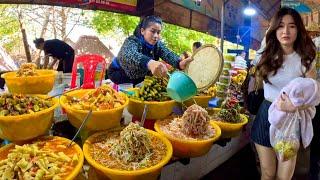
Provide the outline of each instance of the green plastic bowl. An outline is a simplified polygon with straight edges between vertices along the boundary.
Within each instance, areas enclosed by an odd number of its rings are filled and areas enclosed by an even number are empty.
[[[194,82],[188,75],[183,72],[179,71],[176,71],[170,75],[169,74],[170,78],[168,82],[167,89],[168,96],[172,99],[178,102],[182,102],[187,100],[191,98],[197,94],[197,88]]]

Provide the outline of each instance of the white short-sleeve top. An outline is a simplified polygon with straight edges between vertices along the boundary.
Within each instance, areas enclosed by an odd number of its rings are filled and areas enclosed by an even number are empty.
[[[306,71],[306,67],[302,64],[300,55],[295,52],[292,53],[284,56],[284,61],[282,67],[280,67],[275,75],[274,76],[271,72],[268,76],[268,80],[272,83],[265,83],[264,81],[264,95],[265,99],[272,102],[279,96],[281,89],[287,85],[290,81],[298,77],[302,77],[305,71]]]

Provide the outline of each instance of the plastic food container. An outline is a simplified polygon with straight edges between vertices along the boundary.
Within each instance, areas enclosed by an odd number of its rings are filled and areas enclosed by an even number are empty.
[[[230,69],[232,68],[232,66],[231,62],[227,61],[224,61],[224,63],[223,68]]]
[[[217,91],[221,91],[226,92],[226,91],[228,88],[228,84],[223,83],[219,82],[216,83]]]
[[[0,116],[0,136],[2,139],[6,139],[14,142],[21,141],[29,140],[38,136],[43,135],[48,132],[48,131],[52,125],[53,121],[54,113],[55,108],[57,107],[59,103],[58,99],[53,98],[52,100],[54,104],[50,107],[41,111],[30,114],[26,114],[14,116]],[[44,98],[49,96],[41,95],[40,95],[38,96]]]
[[[220,98],[223,98],[227,96],[227,92],[225,91],[221,91],[217,90],[216,92],[216,96]]]
[[[218,125],[213,122],[210,122],[210,124],[215,130],[215,135],[212,137],[208,139],[204,140],[187,140],[174,137],[167,134],[163,132],[160,128],[159,122],[162,120],[158,120],[157,122],[156,120],[155,127],[154,125],[155,130],[168,139],[171,143],[173,147],[173,152],[174,156],[179,157],[196,157],[201,156],[207,153],[211,148],[214,142],[218,140],[221,135],[221,130]]]
[[[223,56],[226,61],[235,61],[235,56],[226,54],[224,55]]]
[[[233,123],[225,122],[213,119],[211,120],[215,123],[221,128],[222,133],[221,137],[225,138],[229,138],[233,137],[238,136],[244,125],[248,123],[248,119],[245,115],[241,114],[240,115],[241,120],[242,118],[242,122],[240,123]]]
[[[230,75],[229,70],[228,68],[223,68],[222,73],[223,76],[229,76]]]
[[[119,92],[124,98],[125,96],[126,101],[122,106],[115,108],[107,110],[97,111],[93,111],[91,116],[88,120],[86,124],[86,129],[90,131],[94,131],[103,130],[115,127],[120,126],[120,122],[124,108],[128,105],[129,101],[128,97],[123,93]],[[60,103],[62,107],[66,112],[68,117],[68,119],[73,126],[79,128],[82,122],[88,113],[88,110],[79,110],[72,107],[67,103],[67,99],[65,96],[61,96],[60,99]],[[85,94],[93,90],[91,89],[83,89],[79,90],[76,90],[69,93],[68,94],[69,96],[76,97],[80,98],[81,97]]]
[[[78,156],[78,163],[72,171],[65,179],[66,180],[71,180],[76,179],[77,175],[82,171],[82,168],[84,160],[84,156],[81,148],[76,143],[72,143],[74,144],[69,148],[75,148],[77,152]],[[2,160],[7,157],[5,157],[3,155],[4,153],[8,151],[8,149],[13,149],[15,144],[12,144],[12,143],[0,148],[0,154],[3,156],[0,156],[0,160]],[[71,142],[70,140],[62,137],[54,136],[46,136],[41,138],[45,139],[49,137],[50,139],[53,138],[61,139],[63,141]],[[20,145],[22,145],[21,143]]]
[[[52,89],[53,88],[57,72],[58,71],[50,70],[36,70],[36,71],[38,75],[34,76],[22,77],[17,77],[16,72],[9,72],[1,75],[1,77],[5,79],[6,84],[10,92],[11,93],[32,94],[45,94],[49,93]]]
[[[204,108],[208,107],[208,104],[210,100],[211,99],[214,97],[210,96],[198,95],[200,96],[194,96],[193,98],[186,101],[183,103],[187,106],[190,106],[196,103],[198,105]]]
[[[219,78],[219,82],[225,84],[229,84],[230,80],[230,76],[220,76]]]
[[[158,133],[150,130],[146,130],[150,135],[155,136],[161,140],[166,146],[166,154],[164,158],[157,164],[148,168],[130,171],[115,169],[108,168],[97,162],[93,159],[90,153],[90,147],[91,143],[95,140],[96,137],[107,132],[101,132],[94,134],[88,138],[85,142],[83,146],[83,152],[85,157],[88,162],[98,173],[103,175],[107,178],[114,179],[128,179],[132,180],[153,179],[157,179],[160,173],[163,166],[168,163],[172,156],[172,152],[173,152],[171,143],[164,137]]]
[[[128,112],[132,114],[133,116],[142,117],[143,112],[144,108],[144,105],[147,104],[148,108],[147,114],[146,115],[146,119],[163,119],[167,117],[173,112],[173,108],[176,104],[176,102],[174,100],[158,102],[156,101],[142,101],[135,99],[129,98]]]

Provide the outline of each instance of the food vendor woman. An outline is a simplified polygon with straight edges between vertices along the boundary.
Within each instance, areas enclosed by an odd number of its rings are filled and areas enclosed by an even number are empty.
[[[118,57],[114,58],[108,70],[108,78],[117,84],[127,83],[131,83],[135,85],[143,81],[146,75],[153,75],[162,77],[167,75],[167,69],[166,65],[157,60],[161,59],[174,67],[182,70],[186,68],[186,65],[192,60],[191,57],[183,59],[173,52],[166,47],[163,42],[160,41],[161,38],[162,22],[161,18],[154,16],[148,16],[142,19],[136,28],[133,35],[128,37],[123,44],[118,54]]]

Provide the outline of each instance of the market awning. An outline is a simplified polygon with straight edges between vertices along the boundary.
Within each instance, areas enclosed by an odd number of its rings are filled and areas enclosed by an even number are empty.
[[[13,3],[36,4],[67,6],[86,9],[111,11],[116,12],[139,16],[144,16],[154,14],[161,16],[165,22],[166,22],[213,35],[220,38],[220,31],[221,7],[224,2],[225,4],[225,9],[224,16],[225,22],[224,39],[233,42],[237,42],[241,44],[247,41],[239,41],[239,37],[246,39],[250,42],[250,47],[254,49],[258,48],[268,26],[268,23],[271,18],[280,7],[281,0],[252,0],[250,1],[253,7],[257,9],[258,14],[250,19],[242,14],[242,10],[248,5],[248,0],[203,0],[199,3],[196,2],[200,0],[54,0],[50,1],[36,0],[4,0],[0,3]],[[305,0],[302,2],[312,9],[319,8],[320,0]]]
[[[244,26],[246,20],[242,14],[242,8],[248,4],[248,0],[203,0],[198,5],[195,0],[110,0],[106,1],[102,0],[54,0],[50,1],[36,0],[4,0],[0,3],[40,4],[51,5],[67,6],[86,9],[92,9],[112,11],[139,16],[143,16],[152,14],[156,14],[162,17],[164,21],[173,24],[214,35],[215,37],[220,37],[220,33],[221,5],[225,2],[225,36],[224,38],[232,42],[238,42],[241,44],[236,37],[244,35],[250,37],[251,33],[251,48],[257,49],[265,31],[265,25],[276,9],[278,9],[280,5],[280,0],[251,0],[258,9],[258,16],[253,19],[255,31],[246,34],[248,28],[252,28],[248,23]]]
[[[179,25],[188,28],[211,34],[217,37],[220,37],[221,31],[221,8],[223,3],[225,3],[224,22],[225,20],[224,38],[226,40],[244,45],[249,46],[254,49],[258,49],[260,45],[260,41],[262,40],[268,25],[268,22],[272,16],[280,7],[280,0],[252,0],[252,5],[259,13],[251,19],[243,14],[243,10],[248,4],[248,0],[202,0],[200,4],[195,3],[195,1],[173,0],[168,1],[162,1],[155,4],[155,14],[159,14],[166,21],[170,23]]]

